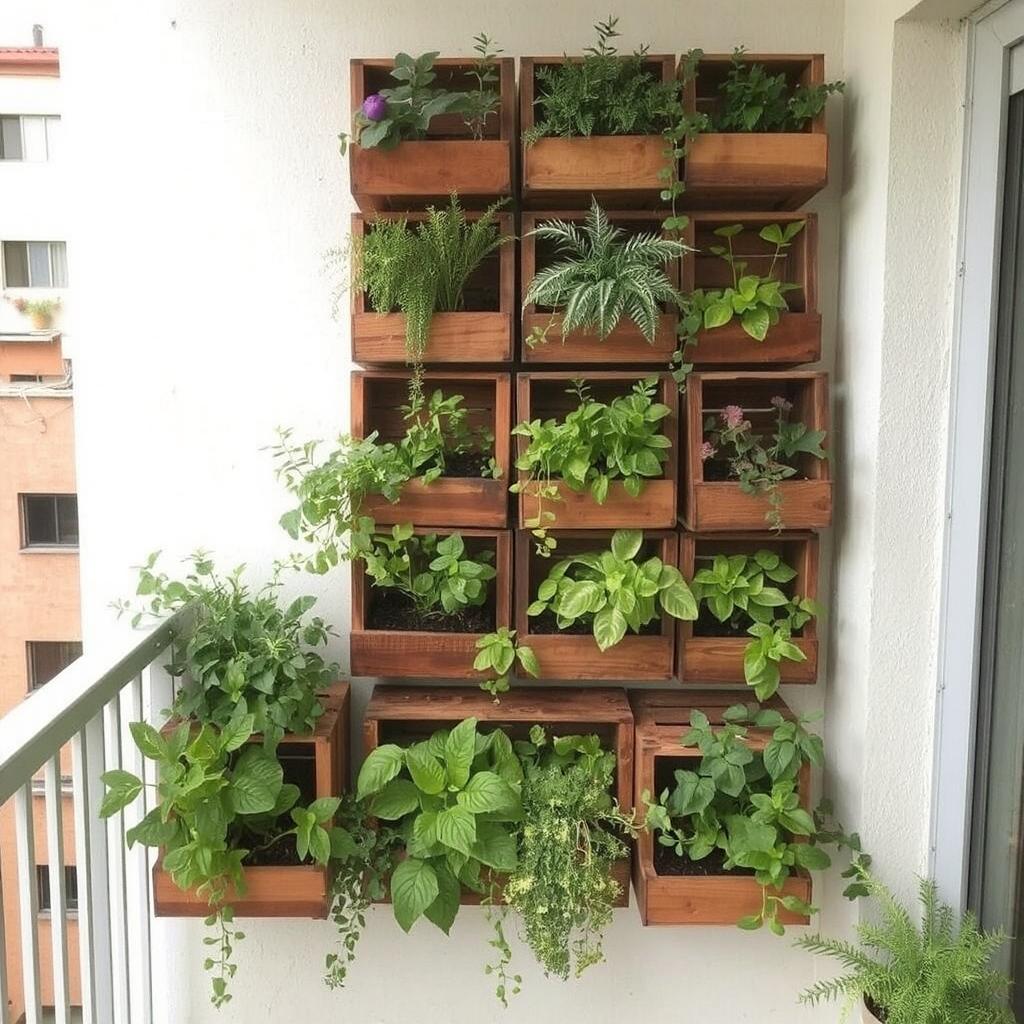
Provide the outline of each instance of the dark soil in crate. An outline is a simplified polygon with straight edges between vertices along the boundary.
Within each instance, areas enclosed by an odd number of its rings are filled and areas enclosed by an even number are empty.
[[[445,459],[445,467],[442,473],[442,478],[481,478],[489,455],[485,455],[479,452],[465,452],[456,454],[446,454]]]
[[[382,590],[373,597],[367,620],[367,629],[400,632],[411,631],[441,633],[483,634],[493,632],[496,627],[494,609],[486,605],[464,609],[457,613],[447,614],[442,611],[422,615],[404,594],[393,590]]]
[[[657,875],[702,877],[726,874],[751,877],[755,872],[751,869],[733,868],[728,871],[724,869],[725,855],[723,851],[715,849],[705,858],[695,861],[685,857],[679,858],[673,849],[662,845],[655,840],[653,861]]]
[[[545,612],[535,618],[531,618],[529,632],[536,635],[554,635],[559,634],[580,636],[581,635],[592,635],[592,623],[579,620],[575,621],[565,628],[559,628],[556,616],[551,612]],[[647,636],[661,634],[661,619],[656,619],[641,628],[639,635],[627,629],[626,637],[638,635]]]
[[[698,619],[693,624],[693,636],[699,638],[737,638],[747,640],[753,640],[752,636],[748,631],[747,626],[753,624],[752,620],[745,620],[747,624],[738,626],[733,625],[732,621],[720,622],[706,607],[702,605]],[[803,636],[803,628],[793,630],[792,637],[799,637]]]
[[[298,855],[294,836],[285,837],[266,849],[261,850],[257,848],[268,841],[254,836],[250,836],[239,842],[238,846],[251,844],[249,853],[243,861],[244,866],[252,867],[259,866],[297,866],[303,863]],[[293,826],[290,817],[286,816],[280,821],[280,830],[284,831]],[[307,864],[313,862],[306,860]]]
[[[737,478],[731,474],[729,463],[713,458],[704,462],[702,472],[703,482],[729,482],[738,483]],[[785,479],[795,481],[808,480],[807,476],[798,469],[796,473]],[[765,490],[763,494],[767,498],[769,492]]]

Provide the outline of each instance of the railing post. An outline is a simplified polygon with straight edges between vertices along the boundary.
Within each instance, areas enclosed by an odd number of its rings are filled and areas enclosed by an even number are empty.
[[[10,1024],[9,1002],[10,998],[7,971],[7,955],[3,885],[2,868],[0,868],[0,1024]]]
[[[15,794],[15,827],[19,882],[20,923],[25,1024],[42,1024],[42,1011],[39,966],[38,923],[38,906],[34,841],[34,816],[32,782],[30,777]]]
[[[64,804],[61,777],[61,759],[59,751],[46,763],[44,784],[50,896],[53,1002],[56,1024],[71,1024],[67,930],[67,908],[63,833],[64,825],[63,814]]]

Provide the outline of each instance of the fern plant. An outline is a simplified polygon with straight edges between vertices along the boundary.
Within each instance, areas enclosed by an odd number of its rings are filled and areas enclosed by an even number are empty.
[[[558,219],[542,222],[531,234],[538,239],[553,242],[559,259],[537,273],[524,296],[524,307],[534,304],[562,312],[562,335],[578,330],[594,331],[603,342],[625,316],[631,319],[649,343],[654,343],[661,303],[678,305],[682,297],[666,273],[665,265],[691,249],[680,241],[663,237],[657,232],[628,233],[621,227],[613,226],[595,198],[583,225]],[[529,345],[542,343],[551,324],[526,340]]]
[[[885,886],[864,870],[861,875],[868,892],[880,903],[881,923],[858,925],[859,944],[816,935],[799,937],[795,945],[813,953],[838,960],[846,970],[840,977],[816,983],[801,994],[800,1002],[814,1004],[843,998],[847,1011],[863,998],[886,1024],[1013,1024],[1014,1018],[1003,1003],[1009,980],[989,966],[993,954],[1005,939],[1002,934],[981,932],[969,913],[958,924],[951,909],[940,902],[934,881],[922,880],[919,887],[920,925]]]

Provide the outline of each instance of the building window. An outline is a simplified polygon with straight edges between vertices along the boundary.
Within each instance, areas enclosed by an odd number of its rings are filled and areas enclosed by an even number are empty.
[[[48,865],[36,865],[38,909],[41,913],[51,913],[52,906]],[[64,870],[65,894],[65,907],[68,912],[78,912],[78,895],[77,872],[75,866],[65,865]]]
[[[8,287],[38,287],[60,288],[67,287],[67,270],[66,247],[64,241],[5,241],[2,248],[3,258],[4,284]]]
[[[46,684],[80,656],[83,650],[81,641],[26,641],[29,689],[34,690]]]
[[[78,547],[79,541],[77,498],[76,494],[22,494],[21,499],[22,547],[51,546]]]
[[[58,150],[61,122],[60,116],[14,115],[0,115],[0,160],[39,162],[53,160]]]
[[[11,383],[32,383],[39,384],[43,383],[43,376],[39,374],[11,374],[9,379]]]

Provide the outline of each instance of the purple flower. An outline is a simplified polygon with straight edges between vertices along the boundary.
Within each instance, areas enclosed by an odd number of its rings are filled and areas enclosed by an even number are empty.
[[[782,396],[776,395],[770,400],[770,404],[777,409],[781,411],[788,411],[793,408],[793,404]]]
[[[717,451],[711,443],[706,441],[701,445],[700,455],[702,462],[707,461],[712,458],[713,458]]]
[[[383,97],[378,94],[372,94],[364,100],[362,107],[362,113],[370,122],[378,122],[384,119],[387,115],[387,102]]]
[[[738,427],[743,423],[744,417],[744,411],[740,406],[734,405],[727,405],[722,410],[721,417],[728,428],[733,429]]]

